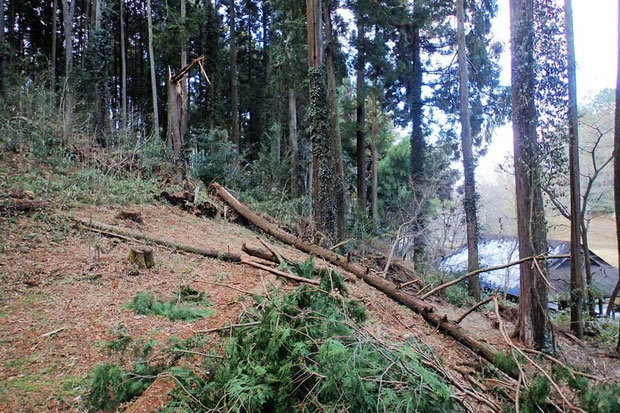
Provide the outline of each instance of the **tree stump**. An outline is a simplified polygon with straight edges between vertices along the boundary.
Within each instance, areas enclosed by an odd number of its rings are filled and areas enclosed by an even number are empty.
[[[128,258],[128,261],[136,264],[141,268],[146,269],[151,268],[155,265],[153,250],[148,248],[131,248]]]

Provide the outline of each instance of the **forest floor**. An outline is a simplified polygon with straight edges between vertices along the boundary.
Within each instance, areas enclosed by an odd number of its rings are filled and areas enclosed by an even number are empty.
[[[154,357],[161,356],[170,338],[191,338],[196,331],[236,323],[239,315],[249,305],[248,293],[267,293],[271,289],[286,291],[297,286],[262,270],[154,246],[156,266],[150,269],[138,271],[126,260],[132,243],[78,230],[69,219],[68,215],[130,229],[178,243],[239,253],[243,244],[260,247],[259,236],[288,258],[304,262],[305,254],[242,226],[222,220],[200,218],[171,206],[156,203],[126,206],[110,205],[97,206],[72,204],[70,208],[50,197],[46,209],[27,215],[0,216],[0,412],[84,411],[89,372],[96,366],[116,358],[106,344],[118,337],[119,328],[126,330],[134,342],[155,341]],[[364,327],[384,342],[399,343],[412,337],[433,349],[451,375],[466,380],[459,375],[479,365],[478,358],[462,345],[428,325],[424,319],[361,281],[347,283],[353,297],[365,304],[370,316]],[[138,292],[149,291],[166,300],[171,299],[182,284],[206,293],[215,313],[209,317],[191,322],[171,321],[164,317],[138,315],[124,307]],[[560,334],[558,338],[559,357],[576,365],[586,365],[592,373],[605,377],[620,377],[620,360],[595,347],[582,347]],[[503,349],[507,348],[496,326],[493,312],[487,308],[469,315],[461,324],[475,338]],[[438,312],[453,320],[464,311],[437,299],[431,299]],[[139,211],[145,222],[141,224],[115,218],[121,210]],[[20,172],[19,166],[0,156],[0,177]],[[139,411],[156,411],[161,405],[148,403]],[[489,409],[471,399],[472,405],[483,411]],[[514,327],[511,320],[505,320],[510,331]],[[328,267],[328,263],[317,260],[317,265]]]

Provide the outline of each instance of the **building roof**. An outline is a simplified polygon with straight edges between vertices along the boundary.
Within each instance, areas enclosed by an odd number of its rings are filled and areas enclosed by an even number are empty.
[[[479,239],[479,268],[502,265],[519,260],[518,241],[517,237],[503,236],[490,236]],[[481,286],[486,289],[498,290],[517,297],[519,296],[520,274],[519,265],[506,268],[482,273],[479,275]],[[618,279],[618,271],[590,250],[594,286],[599,289],[604,297],[609,297]],[[549,297],[552,301],[556,299],[558,295],[568,292],[570,284],[570,258],[549,260],[550,282],[556,289],[549,289]],[[453,274],[463,274],[467,272],[468,252],[466,243],[449,255],[440,260],[438,266],[440,270]],[[549,255],[564,255],[570,253],[570,242],[548,240]]]

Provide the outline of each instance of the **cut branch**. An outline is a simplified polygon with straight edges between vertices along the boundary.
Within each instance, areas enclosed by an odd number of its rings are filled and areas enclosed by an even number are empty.
[[[319,285],[320,283],[318,280],[301,277],[290,274],[267,266],[261,264],[253,261],[241,260],[241,263],[269,272],[275,275],[296,281],[310,284],[315,285]]]
[[[470,272],[462,276],[441,285],[431,290],[420,297],[420,299],[425,299],[434,294],[446,288],[456,284],[466,279],[481,273],[486,272],[502,269],[517,265],[532,260],[538,260],[545,259],[543,260],[555,259],[570,258],[570,254],[556,255],[549,256],[542,254],[537,256],[532,256],[523,258],[516,261],[501,265],[483,268]]]
[[[474,305],[464,313],[456,320],[455,321],[456,324],[460,324],[466,317],[478,308],[483,305],[489,302],[493,299],[493,296],[490,296],[490,297],[477,303]]]
[[[102,223],[83,220],[75,217],[69,216],[69,218],[78,223],[78,228],[84,230],[100,233],[100,234],[130,241],[137,240],[151,243],[173,249],[230,262],[241,262],[241,258],[239,254],[232,253],[229,251],[220,251],[208,248],[201,248],[179,244],[169,241],[145,235],[136,231],[126,230],[107,225]]]

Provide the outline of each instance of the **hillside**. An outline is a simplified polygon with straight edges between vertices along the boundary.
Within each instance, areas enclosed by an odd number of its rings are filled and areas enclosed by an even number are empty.
[[[99,204],[67,204],[60,194],[36,189],[30,196],[42,203],[42,208],[30,213],[4,212],[0,220],[3,230],[0,246],[0,317],[2,321],[0,331],[0,411],[81,411],[87,407],[95,367],[107,363],[116,363],[129,368],[136,358],[136,349],[147,344],[152,347],[148,361],[171,360],[170,340],[185,340],[206,335],[197,332],[238,323],[241,316],[253,307],[251,295],[268,296],[292,292],[299,284],[248,266],[203,257],[153,245],[156,265],[150,269],[140,269],[126,260],[130,249],[141,244],[78,229],[69,217],[101,223],[182,244],[242,254],[242,244],[260,248],[262,239],[281,255],[292,261],[305,262],[307,255],[261,233],[222,219],[201,218],[172,206],[152,201],[134,205]],[[341,273],[350,280],[345,283],[353,300],[365,306],[369,319],[361,325],[368,335],[389,347],[413,344],[418,350],[423,364],[431,367],[459,401],[453,408],[481,411],[494,411],[490,406],[510,403],[510,399],[488,390],[509,377],[490,375],[489,364],[456,341],[433,328],[421,317],[350,274]],[[125,307],[139,292],[150,291],[160,300],[181,299],[177,292],[182,285],[203,293],[213,314],[193,321],[172,321],[162,316],[137,314]],[[558,354],[569,363],[584,367],[598,377],[620,377],[620,362],[604,351],[581,346],[561,334],[558,338]],[[473,337],[505,351],[508,347],[497,326],[494,312],[488,307],[472,314],[460,324]],[[11,177],[15,188],[1,187],[5,196],[16,190],[30,190],[18,178],[21,174],[46,173],[43,166],[28,162],[19,156],[3,154],[0,162],[0,174]],[[202,355],[217,348],[218,333],[212,331],[185,350],[193,354],[179,362],[199,375]],[[177,383],[158,381],[158,387],[148,390],[132,411],[156,411],[173,396],[166,396]],[[454,320],[464,311],[440,299],[430,299],[438,313]],[[144,223],[117,218],[120,211],[138,211]],[[120,339],[131,351],[116,351],[113,343],[119,344]],[[315,257],[316,267],[331,268],[330,264]],[[509,330],[514,328],[508,311],[503,321]],[[49,181],[49,187],[60,183]]]

